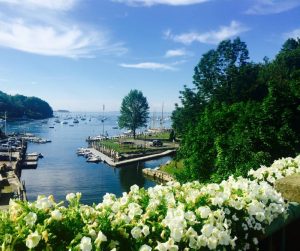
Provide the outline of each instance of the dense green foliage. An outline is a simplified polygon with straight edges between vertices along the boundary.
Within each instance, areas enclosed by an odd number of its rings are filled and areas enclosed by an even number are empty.
[[[286,41],[281,50],[273,61],[265,59],[263,64],[256,64],[249,61],[246,44],[238,38],[233,41],[228,40],[221,42],[217,48],[204,54],[195,69],[193,88],[185,87],[181,94],[182,107],[177,105],[172,115],[173,126],[177,134],[181,135],[182,141],[179,157],[184,159],[185,169],[178,178],[184,181],[198,179],[203,182],[212,181],[220,181],[231,175],[245,175],[249,169],[254,167],[258,168],[262,164],[269,164],[276,158],[294,155],[300,152],[300,40],[290,39]]]
[[[137,90],[131,90],[127,96],[125,96],[122,102],[120,112],[121,114],[118,119],[118,124],[120,128],[126,128],[132,131],[134,137],[135,139],[136,134],[136,130],[140,127],[145,127],[147,124],[147,120],[149,117],[149,106],[146,97],[144,97],[142,92]]]
[[[28,97],[20,95],[11,96],[4,93],[0,91],[0,115],[3,116],[6,111],[8,119],[15,118],[20,118],[24,117],[33,119],[37,119],[48,118],[53,116],[53,111],[51,107],[50,107],[48,103],[36,97]]]

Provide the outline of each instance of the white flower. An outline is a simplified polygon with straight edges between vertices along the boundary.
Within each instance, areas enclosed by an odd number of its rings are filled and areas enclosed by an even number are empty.
[[[59,221],[62,220],[62,215],[60,211],[56,209],[57,210],[52,211],[51,213],[51,217],[55,220]]]
[[[24,218],[24,219],[26,223],[26,225],[30,226],[28,227],[33,227],[33,226],[35,223],[37,219],[37,215],[35,213],[31,212],[27,214]]]
[[[52,207],[54,204],[52,200],[43,196],[38,196],[35,206],[35,207],[39,209],[46,210]]]
[[[26,246],[30,249],[31,249],[37,246],[40,240],[41,240],[41,236],[39,235],[37,231],[35,231],[35,232],[28,235],[26,239]]]
[[[158,245],[154,248],[157,249],[159,251],[178,251],[178,246],[174,244],[174,241],[171,237],[167,242],[163,243],[158,242]]]
[[[149,235],[150,231],[149,232],[149,227],[146,225],[144,225],[142,229],[142,232],[144,236],[145,236]]]
[[[205,224],[202,228],[201,231],[206,237],[210,237],[215,227],[213,225],[209,224]]]
[[[70,193],[66,195],[66,200],[70,202],[71,201],[74,199],[75,199],[76,195],[74,193]]]
[[[80,244],[79,246],[82,251],[88,251],[92,250],[92,247],[91,238],[87,237],[84,236],[81,240]]]
[[[98,235],[94,243],[95,243],[95,245],[99,248],[102,242],[106,242],[107,241],[107,237],[101,232],[103,231],[99,231]]]
[[[139,187],[135,184],[136,185],[132,185],[130,188],[130,191],[134,193],[138,192],[139,191]]]
[[[132,234],[133,238],[137,239],[141,238],[142,234],[142,230],[138,227],[134,227],[131,231],[131,236]]]
[[[183,228],[181,227],[175,227],[171,229],[171,238],[173,238],[175,242],[180,242],[181,239],[183,235]]]
[[[140,251],[150,251],[153,249],[151,247],[145,244],[141,246],[139,250]]]
[[[197,210],[197,211],[200,215],[201,218],[207,218],[211,213],[211,211],[209,207],[207,206],[202,206],[204,207],[199,207]]]
[[[259,243],[257,238],[253,238],[253,241],[254,245],[258,245],[258,243]]]
[[[210,250],[215,250],[217,246],[217,239],[214,237],[212,236],[208,238],[208,240],[207,245]]]

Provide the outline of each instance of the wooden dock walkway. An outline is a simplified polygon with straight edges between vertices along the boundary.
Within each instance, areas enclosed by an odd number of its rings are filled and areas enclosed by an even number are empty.
[[[161,153],[143,156],[143,157],[134,158],[121,161],[118,161],[114,162],[113,159],[104,154],[97,150],[93,148],[88,148],[89,151],[96,156],[100,158],[101,158],[101,160],[105,162],[109,165],[115,167],[124,165],[136,162],[149,160],[169,155],[175,152],[177,150],[168,150]]]

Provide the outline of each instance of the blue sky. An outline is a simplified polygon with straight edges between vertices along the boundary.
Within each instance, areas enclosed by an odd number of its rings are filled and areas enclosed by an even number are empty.
[[[68,109],[74,111],[100,111],[103,103],[108,111],[118,111],[122,98],[132,89],[140,89],[147,98],[152,111],[159,111],[163,102],[165,110],[172,111],[175,103],[179,101],[178,96],[184,84],[191,86],[194,67],[198,62],[202,54],[215,47],[221,40],[239,37],[248,44],[251,59],[256,62],[262,61],[264,55],[273,58],[288,37],[300,37],[300,0],[294,0],[0,0],[0,90],[12,94],[20,94],[40,97],[48,101],[54,109]]]

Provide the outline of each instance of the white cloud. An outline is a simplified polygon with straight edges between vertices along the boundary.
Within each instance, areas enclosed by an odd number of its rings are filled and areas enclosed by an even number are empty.
[[[76,26],[52,25],[27,24],[23,19],[15,19],[10,21],[0,21],[0,46],[36,54],[52,56],[59,56],[72,58],[91,57],[96,50],[106,53],[121,53],[126,50],[119,44],[111,44],[108,38],[108,34],[104,33],[84,30]]]
[[[8,4],[14,6],[19,6],[22,8],[28,8],[32,9],[39,8],[53,10],[58,10],[65,11],[70,9],[74,7],[78,1],[79,0],[0,0],[0,4],[3,3]]]
[[[169,30],[168,30],[164,33],[164,37],[168,39],[172,39],[173,41],[182,43],[188,45],[194,42],[197,42],[209,44],[216,44],[223,40],[236,36],[250,29],[236,21],[232,21],[229,26],[220,26],[219,30],[214,30],[202,33],[194,32],[190,32],[177,35],[171,34],[173,33]]]
[[[257,15],[261,15],[276,14],[290,10],[300,6],[300,1],[298,0],[256,0],[256,3],[252,6],[246,11],[246,14]]]
[[[145,6],[162,5],[167,5],[178,6],[187,5],[198,4],[210,1],[212,0],[111,0],[114,2],[124,3],[133,6]]]
[[[300,28],[298,29],[296,29],[294,30],[283,34],[283,37],[286,39],[290,38],[294,38],[295,39],[300,38]]]
[[[141,62],[143,63],[131,64],[124,64],[126,63],[120,64],[121,67],[128,68],[144,69],[157,70],[175,70],[177,69],[171,66],[171,65],[159,63],[153,62]]]
[[[185,56],[189,53],[184,49],[177,49],[173,50],[169,50],[165,53],[165,57],[169,58],[172,57],[180,57]]]
[[[122,54],[128,50],[120,43],[114,43],[111,38],[110,32],[102,27],[92,28],[77,22],[67,12],[82,0],[0,0],[0,6],[12,7],[6,9],[6,12],[0,10],[0,47],[8,48],[30,53],[49,56],[58,56],[72,58],[94,57],[97,53],[106,54]],[[62,16],[60,11],[64,11]]]

